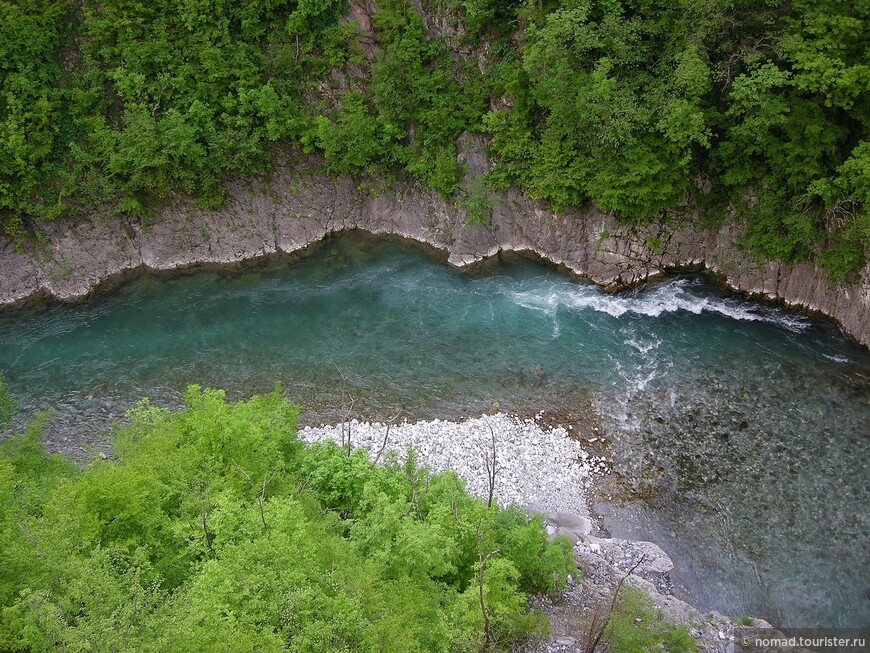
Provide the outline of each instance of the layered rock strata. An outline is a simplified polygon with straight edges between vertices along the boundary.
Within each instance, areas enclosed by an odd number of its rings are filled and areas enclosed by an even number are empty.
[[[147,222],[124,218],[66,220],[41,225],[47,241],[16,246],[10,239],[0,241],[0,304],[11,305],[40,295],[69,300],[86,296],[103,282],[136,269],[171,270],[202,264],[231,264],[263,256],[298,252],[332,234],[352,230],[399,236],[428,244],[444,252],[449,263],[461,267],[477,264],[502,252],[530,252],[612,290],[619,290],[676,269],[704,268],[718,274],[726,285],[733,289],[831,316],[851,337],[870,347],[870,263],[864,268],[858,283],[833,287],[822,270],[810,263],[789,266],[774,262],[756,262],[739,248],[739,235],[732,227],[713,230],[684,217],[679,222],[633,227],[621,224],[613,216],[594,210],[557,212],[514,191],[492,195],[492,211],[486,224],[469,224],[461,201],[448,200],[403,181],[384,188],[363,187],[350,177],[335,177],[283,167],[267,178],[229,184],[226,204],[217,211],[203,210],[184,200],[166,207]],[[477,147],[467,146],[462,151],[471,178],[485,168]]]

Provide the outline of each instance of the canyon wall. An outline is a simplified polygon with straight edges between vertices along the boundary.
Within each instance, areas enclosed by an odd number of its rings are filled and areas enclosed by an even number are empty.
[[[166,207],[146,221],[121,218],[64,220],[43,225],[46,243],[27,243],[18,249],[8,238],[0,243],[0,304],[10,305],[45,295],[66,301],[86,296],[102,282],[136,269],[169,270],[200,264],[227,264],[268,255],[296,252],[334,233],[358,228],[375,234],[393,234],[425,243],[444,251],[451,265],[469,266],[505,251],[530,251],[610,290],[618,290],[673,270],[702,267],[717,273],[728,287],[760,297],[777,300],[830,316],[854,339],[870,347],[870,264],[865,266],[858,284],[831,286],[823,270],[810,263],[789,266],[774,262],[757,263],[740,249],[734,227],[710,230],[697,221],[681,219],[678,224],[650,225],[633,228],[619,223],[614,217],[594,210],[556,212],[513,191],[493,195],[493,209],[487,225],[469,224],[460,203],[445,199],[404,181],[380,189],[364,188],[352,179],[312,173],[308,165],[298,171],[279,166],[269,178],[230,183],[226,204],[217,211],[201,210],[185,200]],[[461,156],[472,178],[486,167],[480,144],[465,141]]]

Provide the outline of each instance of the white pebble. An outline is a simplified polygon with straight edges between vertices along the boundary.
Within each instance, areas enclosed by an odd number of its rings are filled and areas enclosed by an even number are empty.
[[[453,470],[466,480],[468,491],[483,499],[489,491],[485,460],[492,456],[491,433],[495,434],[497,467],[495,497],[500,505],[516,504],[531,510],[547,512],[568,512],[588,516],[586,493],[592,473],[604,471],[605,466],[602,458],[589,456],[564,428],[559,427],[546,432],[531,420],[522,421],[512,416],[500,413],[458,422],[435,420],[391,426],[387,448],[395,451],[401,461],[413,447],[419,464],[433,471]],[[352,420],[352,443],[373,453],[380,450],[386,426],[379,423],[374,424]],[[300,440],[310,442],[331,440],[341,442],[341,424],[317,428],[305,427],[299,431]]]

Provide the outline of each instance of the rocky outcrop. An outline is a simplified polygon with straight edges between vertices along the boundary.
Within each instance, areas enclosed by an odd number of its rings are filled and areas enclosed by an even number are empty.
[[[555,601],[539,598],[536,606],[550,618],[551,634],[547,640],[528,646],[524,653],[572,653],[586,650],[591,622],[603,620],[611,605],[613,594],[621,581],[645,595],[668,625],[685,627],[700,653],[735,653],[735,638],[743,628],[732,619],[716,612],[701,613],[696,608],[674,596],[669,589],[663,589],[662,584],[667,582],[667,571],[660,571],[673,565],[665,553],[653,543],[605,539],[587,536],[574,547],[574,560],[578,570],[577,577]],[[771,629],[770,623],[757,619],[746,619],[753,629]],[[650,564],[636,567],[637,554],[642,551],[646,557],[653,553]]]
[[[716,232],[690,220],[634,228],[621,224],[612,216],[595,210],[557,212],[514,191],[494,195],[492,212],[487,225],[467,224],[461,203],[448,200],[403,181],[384,188],[362,187],[354,179],[280,167],[268,178],[230,183],[226,205],[218,211],[203,210],[186,201],[178,201],[147,221],[124,219],[65,220],[41,226],[48,239],[44,244],[28,243],[18,249],[9,239],[0,242],[0,304],[9,305],[43,294],[65,301],[86,296],[102,282],[134,269],[169,270],[200,264],[237,262],[261,256],[297,252],[333,233],[356,229],[405,237],[442,249],[451,265],[470,266],[504,251],[532,252],[610,290],[618,290],[676,269],[703,267],[716,273],[733,289],[822,313],[836,319],[850,336],[870,346],[870,264],[864,270],[859,284],[835,287],[828,283],[824,273],[811,263],[788,267],[775,262],[755,263],[739,249],[736,233],[728,227]],[[487,168],[481,143],[470,136],[461,140],[462,158],[472,178]]]
[[[746,617],[736,620],[716,612],[703,613],[690,604],[675,596],[669,575],[675,564],[659,546],[651,542],[598,537],[591,534],[592,526],[585,517],[565,512],[544,514],[545,524],[550,535],[569,536],[574,545],[573,552],[577,572],[569,581],[568,587],[556,597],[536,597],[532,604],[546,614],[550,621],[550,636],[544,640],[530,643],[521,649],[521,653],[574,653],[587,650],[592,623],[601,623],[613,606],[613,596],[620,584],[640,591],[656,609],[665,624],[685,627],[700,653],[733,653],[740,649],[737,644],[746,635],[757,634],[768,637],[777,636],[785,637],[764,620]],[[810,653],[803,649],[775,648],[764,649],[772,653]]]
[[[665,551],[652,542],[593,536],[595,528],[588,506],[588,490],[605,471],[604,459],[584,451],[583,440],[575,439],[563,426],[547,427],[541,413],[530,419],[498,413],[460,421],[438,420],[397,423],[388,431],[385,424],[352,420],[338,424],[300,428],[299,440],[309,443],[330,441],[343,445],[352,433],[352,445],[378,462],[385,448],[394,451],[400,464],[412,450],[416,463],[434,472],[452,470],[463,479],[469,492],[484,501],[488,498],[490,478],[485,459],[495,454],[498,472],[493,488],[493,497],[500,506],[516,505],[541,513],[548,536],[570,538],[576,569],[567,588],[556,597],[534,597],[533,604],[547,614],[551,623],[551,637],[520,649],[516,653],[572,653],[585,650],[591,619],[600,618],[611,608],[613,593],[623,577],[625,585],[644,593],[669,625],[684,626],[702,653],[734,653],[733,637],[739,624],[716,612],[704,614],[676,596],[669,574],[675,566]],[[771,628],[767,622],[753,619],[749,622],[756,628]]]

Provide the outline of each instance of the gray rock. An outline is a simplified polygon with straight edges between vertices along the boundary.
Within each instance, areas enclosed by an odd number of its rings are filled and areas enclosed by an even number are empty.
[[[544,515],[547,524],[551,524],[555,527],[566,531],[575,533],[581,537],[591,533],[592,527],[591,521],[586,517],[568,512],[557,512],[553,513],[548,513]]]
[[[572,546],[577,544],[580,540],[580,536],[576,533],[574,531],[563,528],[557,528],[554,533],[554,537],[566,537],[572,542]]]
[[[641,541],[630,541],[613,538],[600,538],[586,535],[575,547],[575,551],[586,552],[601,556],[617,569],[626,572],[638,565],[634,573],[641,577],[645,577],[666,574],[674,568],[674,564],[665,552],[657,545],[651,542]]]
[[[453,266],[475,265],[499,252],[531,252],[614,291],[661,275],[663,270],[706,266],[732,288],[829,315],[859,342],[870,346],[870,263],[865,266],[857,284],[832,286],[819,266],[807,263],[793,266],[753,262],[739,247],[740,232],[729,226],[713,232],[692,216],[686,216],[679,224],[628,226],[593,208],[557,212],[512,190],[496,194],[489,225],[468,225],[458,204],[409,183],[398,182],[386,189],[362,190],[354,179],[319,175],[302,167],[300,173],[281,166],[267,178],[228,183],[227,204],[217,211],[206,211],[189,202],[177,202],[144,224],[131,219],[73,218],[37,225],[48,237],[48,243],[27,243],[20,250],[10,238],[0,236],[0,305],[12,304],[42,294],[65,300],[86,296],[101,283],[137,269],[171,270],[198,264],[227,264],[271,254],[293,254],[336,232],[355,229],[410,238],[441,250]],[[460,156],[470,169],[464,185],[487,168],[484,144],[479,137],[465,136],[460,139]]]

